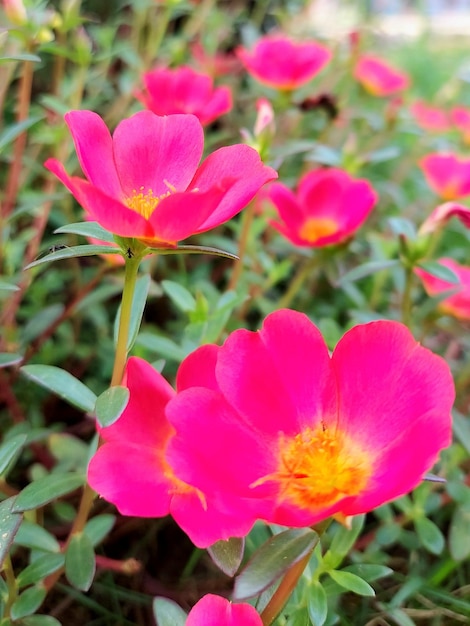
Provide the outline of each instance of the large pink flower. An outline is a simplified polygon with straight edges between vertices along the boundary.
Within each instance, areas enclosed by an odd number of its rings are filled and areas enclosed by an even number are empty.
[[[323,46],[313,41],[301,43],[280,35],[270,35],[259,39],[251,52],[241,46],[235,51],[249,73],[262,83],[277,89],[292,90],[301,86],[313,78],[331,59],[331,52]]]
[[[219,540],[247,534],[257,517],[258,509],[256,502],[248,502],[241,513],[232,507],[226,510],[218,506],[218,495],[215,490],[209,497],[177,478],[165,457],[165,452],[174,430],[165,415],[166,405],[175,394],[174,390],[158,372],[144,360],[132,356],[127,363],[123,384],[130,390],[130,399],[122,416],[111,426],[102,428],[100,432],[104,442],[91,460],[88,470],[88,480],[93,489],[106,499],[114,504],[122,514],[143,517],[160,517],[170,514],[198,547],[206,547]]]
[[[232,98],[230,89],[226,87],[214,88],[212,78],[207,75],[199,73],[185,65],[175,69],[161,67],[143,74],[144,90],[137,92],[136,96],[144,105],[148,109],[158,115],[185,113],[194,114],[203,125],[209,124],[220,116],[228,112],[232,107]]]
[[[433,275],[420,268],[416,268],[415,272],[421,280],[426,291],[429,296],[438,296],[446,293],[453,294],[446,297],[439,302],[438,307],[443,313],[449,314],[461,320],[470,320],[470,267],[461,265],[451,258],[442,258],[437,262],[441,265],[451,270],[458,277],[458,283],[447,281]]]
[[[409,75],[395,68],[381,58],[371,55],[362,55],[358,61],[354,69],[354,76],[368,92],[375,96],[384,97],[402,91],[408,87],[410,83]]]
[[[463,158],[451,153],[433,153],[424,157],[419,163],[422,169],[429,186],[444,200],[455,200],[470,194],[470,159]]]
[[[233,604],[224,598],[211,594],[207,594],[197,602],[191,610],[186,621],[186,626],[262,626],[262,622],[261,618],[254,607],[246,603]]]
[[[280,309],[266,318],[260,332],[234,331],[210,360],[206,358],[206,347],[196,351],[184,361],[178,374],[179,393],[168,403],[166,413],[176,431],[167,448],[167,458],[179,478],[208,493],[221,489],[233,508],[234,498],[239,498],[240,513],[250,498],[271,506],[262,519],[288,526],[308,526],[335,514],[347,516],[363,513],[404,494],[417,486],[451,439],[451,407],[455,395],[450,371],[444,360],[418,344],[405,326],[397,322],[379,321],[354,327],[343,336],[331,356],[319,331],[303,313]]]
[[[351,178],[344,170],[332,168],[313,170],[304,175],[300,181],[296,193],[281,183],[274,183],[262,194],[270,199],[279,213],[280,221],[271,222],[273,226],[297,246],[320,247],[340,243],[353,235],[366,219],[377,201],[377,195],[367,180]]]
[[[65,117],[73,137],[79,161],[87,180],[69,176],[60,162],[55,159],[46,160],[45,166],[59,178],[93,219],[100,223],[104,228],[120,236],[137,238],[154,247],[175,246],[177,242],[193,234],[200,233],[220,225],[235,215],[249,202],[264,183],[277,177],[276,172],[262,163],[257,152],[246,145],[235,145],[221,148],[208,156],[198,168],[203,150],[203,128],[194,115],[173,115],[162,117],[148,111],[142,111],[121,122],[111,136],[102,119],[92,111],[70,111]]]

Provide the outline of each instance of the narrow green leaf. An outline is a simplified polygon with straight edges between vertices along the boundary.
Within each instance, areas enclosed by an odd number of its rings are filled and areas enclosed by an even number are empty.
[[[338,284],[340,285],[345,282],[353,282],[383,270],[398,266],[400,261],[396,260],[383,260],[381,261],[373,261],[360,265],[349,271],[338,280]]]
[[[444,536],[435,523],[423,516],[415,519],[414,524],[418,535],[422,543],[427,550],[433,554],[441,554],[444,548],[445,542]]]
[[[94,393],[80,381],[73,376],[68,372],[55,366],[35,364],[23,366],[20,371],[30,379],[54,393],[74,406],[88,413],[93,413],[97,399]]]
[[[311,623],[317,626],[323,626],[326,620],[328,611],[327,598],[325,591],[319,581],[313,581],[308,588],[308,613]]]
[[[0,57],[0,63],[4,62],[15,61],[24,61],[41,62],[41,58],[39,56],[29,53],[17,53],[6,56]]]
[[[186,614],[177,603],[162,597],[156,597],[153,602],[153,614],[159,626],[185,626],[187,616]]]
[[[13,142],[18,136],[31,127],[40,121],[45,117],[43,116],[35,116],[8,126],[9,127],[0,134],[0,152],[9,144]]]
[[[119,254],[120,250],[111,246],[101,245],[81,245],[79,246],[68,247],[53,252],[29,264],[22,269],[26,270],[50,262],[70,258],[88,256],[93,256],[103,254]]]
[[[124,411],[128,403],[130,394],[128,388],[123,386],[115,386],[108,389],[97,398],[95,408],[95,415],[101,427],[109,426],[118,420]]]
[[[31,483],[20,492],[15,501],[12,508],[12,512],[20,512],[37,508],[42,506],[67,494],[72,492],[84,484],[84,476],[80,473],[70,473],[68,474],[50,474]]]
[[[467,416],[454,409],[452,412],[453,416],[453,430],[457,438],[466,451],[470,456],[470,426],[469,421]]]
[[[116,519],[115,515],[107,514],[99,515],[92,518],[86,523],[84,531],[87,535],[94,546],[98,545],[108,534],[113,527]]]
[[[458,507],[455,511],[451,520],[449,536],[449,547],[452,558],[456,561],[464,561],[470,554],[470,535],[469,531],[470,525],[470,510],[463,507]]]
[[[11,353],[0,353],[0,368],[7,367],[15,365],[19,363],[23,360],[23,356],[21,354]]]
[[[76,234],[97,239],[106,242],[113,244],[116,248],[116,244],[113,235],[102,227],[96,222],[90,221],[84,222],[74,223],[62,226],[55,230],[53,234]]]
[[[20,573],[17,578],[17,583],[20,588],[33,584],[39,583],[43,579],[50,574],[56,571],[63,566],[66,557],[60,553],[49,553],[39,557],[35,560],[23,570]]]
[[[151,279],[150,274],[145,274],[136,281],[129,327],[129,333],[127,345],[128,352],[134,344],[138,334],[147,299],[148,292],[150,287]],[[119,323],[121,312],[121,307],[119,307],[114,326],[114,341],[117,342]]]
[[[429,260],[418,263],[418,267],[422,269],[433,276],[439,279],[452,284],[458,285],[460,281],[459,277],[449,268],[436,261]]]
[[[65,574],[67,579],[72,586],[83,591],[88,591],[92,584],[96,568],[96,561],[92,542],[85,533],[76,533],[72,538],[67,549],[65,560]]]
[[[28,520],[23,520],[23,521],[16,535],[14,542],[15,544],[32,549],[37,549],[54,553],[58,553],[60,550],[60,545],[55,537],[41,526]]]
[[[1,530],[0,535],[0,570],[4,561],[4,560],[7,555],[19,528],[23,517],[22,515],[12,511],[12,507],[15,501],[15,497],[11,497],[3,501],[0,505],[0,526]]]
[[[11,283],[3,282],[5,281],[0,281],[0,292],[1,290],[8,291],[19,291],[20,288],[16,285]]]
[[[353,516],[352,523],[352,528],[347,528],[341,525],[337,526],[329,549],[325,554],[324,557],[325,566],[331,570],[335,569],[349,552],[358,537],[364,523],[365,517],[364,515]]]
[[[284,531],[272,537],[254,553],[246,566],[236,578],[233,596],[233,600],[241,600],[255,596],[261,593],[286,572],[296,563],[313,550],[318,541],[318,534],[309,528],[303,528]]]
[[[33,616],[28,616],[22,619],[21,626],[61,626],[61,623],[55,618],[50,616],[44,615],[31,615]]]
[[[417,236],[416,227],[414,223],[410,220],[406,218],[400,217],[391,217],[388,221],[393,233],[398,236],[403,236],[411,241],[415,240]]]
[[[358,576],[368,582],[371,582],[383,577],[393,574],[393,570],[387,566],[375,564],[353,564],[355,565],[350,565],[345,568],[341,571],[350,572]]]
[[[33,614],[40,607],[46,596],[46,589],[42,586],[38,585],[26,589],[17,599],[12,606],[11,611],[11,618],[15,621],[21,618]]]
[[[223,572],[229,576],[234,576],[238,569],[243,558],[245,543],[244,538],[231,538],[228,540],[222,540],[217,542],[208,548],[208,552],[214,562]]]
[[[233,260],[239,260],[238,256],[229,252],[215,248],[206,246],[187,245],[183,245],[175,248],[151,248],[150,251],[161,255],[188,254],[204,254],[226,258]]]
[[[0,446],[0,475],[4,474],[8,467],[8,466],[13,464],[20,454],[27,438],[26,434],[22,433],[14,436],[4,441]]]
[[[196,301],[193,295],[184,287],[178,283],[168,280],[163,280],[161,284],[164,291],[181,311],[186,312],[194,311],[196,307]]]
[[[149,332],[143,332],[138,335],[137,344],[144,347],[149,350],[156,353],[160,357],[179,362],[183,360],[188,354],[180,346],[170,339],[166,337],[156,335]]]
[[[335,582],[342,587],[359,595],[366,596],[375,596],[375,591],[368,583],[358,576],[350,572],[344,571],[331,570],[327,572]]]

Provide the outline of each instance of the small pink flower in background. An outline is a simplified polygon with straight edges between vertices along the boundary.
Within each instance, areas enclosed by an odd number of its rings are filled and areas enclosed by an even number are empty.
[[[161,67],[148,72],[143,75],[144,90],[135,93],[137,97],[147,109],[158,115],[165,115],[183,113],[195,114],[203,126],[209,124],[222,115],[230,111],[232,107],[232,96],[229,87],[219,87],[215,88],[211,77],[197,72],[186,65],[173,69]]]
[[[438,260],[439,264],[451,270],[458,278],[458,283],[449,282],[433,275],[420,268],[416,268],[415,272],[421,280],[426,291],[429,296],[437,296],[447,292],[452,294],[440,301],[437,308],[444,313],[449,314],[461,320],[470,320],[470,267],[461,265],[451,258],[442,258]]]
[[[354,76],[368,92],[375,96],[384,97],[404,90],[409,87],[410,81],[409,76],[404,72],[395,68],[383,59],[372,55],[363,55],[358,61],[354,70]]]
[[[470,228],[470,208],[460,204],[452,202],[446,202],[446,203],[439,205],[422,224],[419,230],[419,235],[425,235],[435,231],[449,221],[454,215],[463,223],[466,228]]]
[[[458,106],[452,109],[450,114],[451,120],[455,127],[462,132],[464,141],[467,143],[470,143],[470,109],[466,107]]]
[[[257,116],[254,128],[254,135],[257,139],[263,132],[271,132],[272,134],[275,132],[274,111],[270,101],[264,98],[259,98],[256,102]]]
[[[258,40],[251,52],[241,46],[235,51],[249,73],[260,82],[276,89],[289,90],[295,89],[306,83],[319,73],[322,68],[330,61],[332,54],[327,48],[315,42],[296,42],[284,36],[278,35],[269,35]]]
[[[263,196],[268,197],[277,209],[280,220],[271,222],[272,226],[291,241],[294,245],[309,247],[321,247],[340,243],[351,237],[367,218],[377,201],[377,195],[367,180],[351,178],[344,170],[332,168],[310,171],[301,178],[296,193],[281,183],[275,183],[263,190]]]
[[[455,200],[470,194],[470,158],[466,159],[450,153],[433,153],[424,157],[419,164],[431,189],[444,200]]]
[[[448,113],[444,110],[438,107],[430,105],[422,101],[418,101],[410,106],[410,110],[416,122],[422,129],[437,132],[447,132],[450,128],[450,122]]]
[[[203,72],[213,77],[223,76],[228,74],[232,75],[237,74],[243,69],[240,61],[234,53],[229,53],[217,52],[214,54],[208,54],[199,40],[190,45],[191,52],[191,56],[197,63]]]
[[[2,5],[6,16],[14,25],[21,26],[27,22],[27,14],[26,9],[22,0],[2,0]]]
[[[246,603],[233,604],[224,598],[211,594],[207,594],[197,602],[191,610],[186,621],[186,626],[262,626],[262,622],[261,618],[254,607]]]
[[[160,517],[170,514],[198,547],[206,547],[221,539],[227,539],[232,536],[243,536],[248,533],[257,516],[253,511],[253,504],[259,509],[258,503],[248,502],[241,512],[230,509],[218,509],[216,491],[207,498],[203,493],[178,479],[165,458],[166,449],[174,431],[165,414],[166,405],[175,394],[174,390],[152,366],[142,359],[132,356],[128,361],[123,382],[130,392],[129,402],[123,414],[113,425],[101,429],[100,433],[104,443],[91,459],[88,470],[88,482],[97,493],[116,506],[121,514],[143,517]],[[205,356],[210,363],[210,346]]]
[[[122,121],[111,135],[102,119],[92,111],[71,111],[64,116],[74,139],[78,159],[87,180],[69,176],[60,162],[55,159],[46,160],[45,166],[58,177],[87,212],[90,219],[97,221],[102,227],[119,236],[136,238],[153,247],[174,247],[180,240],[216,227],[230,219],[247,205],[263,184],[278,177],[273,169],[263,164],[257,152],[249,146],[240,144],[221,148],[210,154],[199,167],[203,149],[203,129],[198,119],[192,115],[158,116],[149,111],[142,111]]]
[[[178,477],[209,494],[223,486],[224,497],[229,498],[231,508],[238,497],[240,515],[249,501],[258,500],[269,508],[262,517],[265,521],[293,527],[312,525],[334,514],[348,516],[367,512],[415,488],[451,440],[451,408],[455,394],[451,373],[444,360],[419,344],[404,325],[391,321],[379,321],[354,327],[344,335],[331,355],[319,331],[304,314],[290,310],[280,310],[266,317],[261,331],[236,330],[208,360],[205,346],[187,357],[178,374],[179,393],[168,402],[166,415],[177,432],[168,445],[167,458]]]

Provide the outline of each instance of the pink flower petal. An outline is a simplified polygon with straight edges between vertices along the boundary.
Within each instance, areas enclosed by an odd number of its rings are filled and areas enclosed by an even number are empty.
[[[454,216],[458,218],[466,228],[470,228],[470,207],[453,202],[447,202],[436,207],[422,225],[419,230],[419,234],[422,235],[428,234],[441,227]]]
[[[106,194],[118,200],[123,200],[121,185],[114,161],[113,150],[113,142],[109,131],[101,117],[94,112],[85,110],[81,111],[69,111],[65,116],[65,120],[71,132],[80,164],[83,171],[90,183],[100,189]]]
[[[176,381],[176,385],[178,392],[191,387],[198,386],[204,387],[209,389],[218,390],[218,386],[215,376],[215,369],[217,357],[219,350],[219,346],[207,344],[199,348],[186,357],[178,369]]]
[[[124,193],[130,198],[142,188],[146,194],[150,188],[155,196],[161,196],[172,190],[184,191],[196,172],[203,150],[203,130],[196,117],[189,115],[174,115],[163,117],[157,116],[149,111],[142,111],[121,122],[117,127],[113,136],[116,167]]]
[[[262,626],[262,621],[255,608],[246,603],[234,604],[219,596],[208,594],[203,597],[192,609],[189,614],[186,622],[186,626]]]

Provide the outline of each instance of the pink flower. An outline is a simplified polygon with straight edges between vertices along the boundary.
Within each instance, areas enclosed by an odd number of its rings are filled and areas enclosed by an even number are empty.
[[[191,610],[186,621],[186,626],[262,626],[261,618],[254,607],[246,603],[233,604],[224,598],[211,594],[207,594],[197,602]]]
[[[203,47],[200,41],[196,41],[190,45],[191,56],[197,63],[200,68],[206,73],[213,77],[221,76],[229,74],[231,75],[238,74],[242,68],[241,63],[234,53],[229,53],[217,52],[214,54],[209,54]]]
[[[438,132],[444,132],[449,130],[450,126],[449,121],[449,117],[446,111],[438,107],[427,104],[422,101],[417,101],[411,105],[410,110],[416,122],[422,129]]]
[[[221,539],[227,539],[232,536],[243,536],[248,533],[256,518],[249,502],[241,516],[238,511],[218,509],[217,492],[212,492],[209,499],[199,490],[178,479],[165,458],[166,448],[175,431],[164,414],[166,405],[175,394],[174,390],[158,372],[144,360],[137,357],[131,357],[127,363],[123,384],[130,390],[130,398],[124,413],[113,425],[100,429],[104,443],[91,459],[88,470],[88,480],[93,489],[104,498],[115,505],[122,514],[143,517],[160,517],[170,514],[198,547],[206,547]]]
[[[203,149],[203,129],[196,117],[191,115],[158,116],[149,111],[142,111],[121,122],[111,136],[102,119],[92,111],[70,111],[65,117],[73,137],[79,161],[87,180],[69,176],[60,162],[55,159],[48,159],[44,165],[59,178],[93,219],[106,229],[122,237],[134,237],[153,247],[175,246],[178,241],[213,228],[230,219],[248,203],[263,184],[277,177],[276,172],[262,163],[257,152],[248,146],[240,144],[221,148],[210,154],[198,168]]]
[[[275,206],[279,214],[280,221],[270,223],[296,246],[321,247],[340,243],[352,236],[366,219],[377,201],[377,195],[367,180],[351,178],[344,170],[332,168],[309,171],[300,181],[296,193],[281,183],[275,183],[268,187],[265,194]]]
[[[231,110],[232,106],[232,97],[230,89],[226,87],[214,88],[212,79],[207,75],[199,73],[186,65],[175,69],[163,68],[157,68],[143,75],[144,91],[139,91],[136,95],[146,108],[158,115],[185,113],[195,114],[203,126],[212,122],[217,118]]]
[[[417,486],[451,440],[451,408],[455,394],[451,373],[445,361],[417,343],[407,328],[398,322],[380,321],[354,327],[344,335],[331,355],[319,331],[304,314],[290,310],[279,310],[266,318],[260,332],[234,331],[209,361],[206,356],[207,345],[188,356],[181,366],[178,375],[179,393],[167,404],[166,415],[177,432],[168,445],[167,458],[179,478],[208,493],[222,488],[231,508],[238,497],[240,515],[248,502],[257,500],[269,508],[261,519],[291,527],[312,525],[332,515],[350,516],[366,512],[406,493]]]
[[[438,307],[443,313],[451,315],[461,320],[470,320],[470,267],[461,265],[450,258],[442,258],[438,260],[439,264],[451,270],[458,277],[458,283],[454,283],[444,280],[433,275],[420,268],[416,268],[415,272],[421,280],[426,291],[429,296],[438,296],[447,292],[452,294],[440,301]]]
[[[435,231],[449,221],[454,216],[458,218],[463,223],[466,228],[470,228],[470,208],[460,204],[452,202],[446,202],[446,203],[439,205],[422,224],[419,230],[419,235],[425,235]]]
[[[422,169],[428,183],[435,193],[445,200],[455,200],[470,194],[470,159],[465,159],[450,153],[433,153],[424,157],[419,164]]]
[[[368,92],[375,96],[383,97],[402,91],[408,87],[410,83],[409,75],[395,68],[382,59],[372,55],[363,55],[358,61],[354,70],[354,76]]]
[[[235,51],[248,72],[256,79],[262,83],[277,89],[292,90],[301,86],[313,78],[330,60],[332,55],[328,49],[313,41],[302,43],[296,42],[286,37],[279,35],[270,35],[259,39],[251,52],[241,46]]]
[[[470,109],[462,106],[457,106],[452,109],[450,115],[452,123],[462,132],[464,141],[467,143],[470,143]]]

